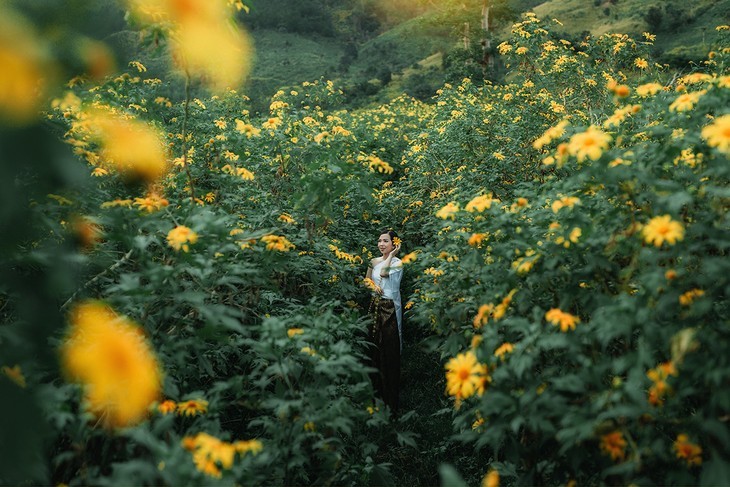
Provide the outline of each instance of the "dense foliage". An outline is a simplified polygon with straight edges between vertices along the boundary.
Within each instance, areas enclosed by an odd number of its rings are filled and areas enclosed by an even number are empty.
[[[318,80],[276,93],[264,118],[252,117],[249,98],[230,88],[249,68],[236,57],[197,48],[205,31],[205,46],[251,54],[245,33],[226,28],[231,13],[201,2],[195,15],[170,8],[162,22],[130,0],[141,35],[167,45],[175,72],[158,79],[137,61],[114,73],[104,48],[79,36],[60,48],[17,12],[1,6],[0,51],[22,68],[0,75],[12,96],[0,96],[3,214],[0,356],[1,425],[0,483],[89,484],[387,484],[396,469],[401,480],[432,478],[412,458],[432,456],[434,463],[455,464],[469,483],[499,484],[726,484],[730,479],[728,300],[730,101],[729,49],[721,44],[697,71],[680,78],[650,60],[651,33],[639,40],[615,33],[575,44],[550,33],[555,24],[527,14],[498,48],[509,82],[482,85],[469,79],[443,86],[428,104],[404,95],[378,107],[353,111],[340,109],[344,94],[333,82]],[[430,367],[419,378],[438,390],[419,426],[408,411],[396,419],[373,395],[366,365],[367,291],[361,282],[380,229],[394,227],[404,240],[406,348],[420,350]],[[463,482],[446,464],[440,470],[445,483]],[[40,78],[52,100],[48,107],[37,91]],[[79,64],[86,70],[61,89],[59,80],[77,73]],[[181,78],[186,86],[181,102],[172,95]],[[395,448],[413,449],[393,466]],[[446,426],[451,438],[431,437]],[[226,69],[211,69],[210,58]]]

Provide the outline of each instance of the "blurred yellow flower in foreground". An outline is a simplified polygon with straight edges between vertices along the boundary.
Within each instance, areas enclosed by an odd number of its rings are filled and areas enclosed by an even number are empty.
[[[459,211],[459,205],[455,202],[452,201],[440,209],[436,214],[436,216],[442,219],[454,219],[454,215]]]
[[[497,470],[490,470],[485,476],[482,481],[481,487],[499,487],[500,483],[500,478],[499,474]],[[483,419],[482,422],[483,424]]]
[[[643,228],[642,232],[646,243],[653,244],[658,248],[666,241],[668,244],[673,245],[684,238],[684,229],[681,223],[671,219],[671,215],[665,215],[652,218]]]
[[[80,126],[83,130],[88,132],[92,140],[99,144],[99,154],[104,164],[111,166],[126,177],[136,180],[140,179],[150,182],[157,180],[166,174],[167,170],[166,150],[162,133],[150,124],[128,116],[124,116],[101,110],[88,110],[83,114]]]
[[[602,131],[594,126],[590,126],[585,132],[573,135],[569,141],[568,150],[571,155],[576,156],[579,162],[583,162],[587,158],[594,160],[599,159],[604,151],[608,148],[608,144],[613,139],[610,135]]]
[[[401,262],[404,264],[408,264],[413,262],[417,260],[417,254],[415,251],[407,254],[401,258]]]
[[[0,120],[14,124],[25,124],[34,120],[40,115],[39,110],[44,100],[49,83],[54,74],[54,69],[47,50],[35,36],[33,28],[24,18],[5,7],[0,6],[0,76]]]
[[[227,88],[236,88],[241,84],[251,68],[253,53],[252,43],[248,35],[237,27],[231,17],[229,8],[224,2],[216,0],[127,0],[131,10],[137,18],[149,23],[164,23],[170,30],[170,45],[171,55],[175,63],[182,71],[201,78],[212,90],[221,92]]]
[[[486,195],[481,195],[474,198],[467,203],[465,210],[468,212],[482,212],[486,209],[490,209],[493,202],[499,202],[499,200],[492,198],[492,194],[490,193]]]
[[[89,301],[77,306],[71,314],[69,333],[60,348],[62,366],[68,378],[84,385],[86,406],[106,427],[122,427],[136,424],[145,418],[149,407],[160,395],[161,373],[157,360],[141,329],[129,319],[118,315],[108,306],[98,301]]]
[[[730,152],[730,115],[724,115],[719,117],[711,124],[704,127],[701,133],[703,138],[706,139],[709,146],[717,148],[721,152],[729,156]]]
[[[681,94],[671,103],[669,107],[670,111],[680,112],[692,110],[704,93],[704,91],[699,91],[697,92]]]
[[[188,227],[180,225],[169,231],[167,237],[168,245],[178,251],[182,249],[185,253],[189,251],[188,243],[192,244],[196,243],[198,239],[198,235]]]
[[[291,338],[297,335],[305,333],[303,332],[305,331],[301,328],[290,328],[287,330],[287,334],[289,338]]]

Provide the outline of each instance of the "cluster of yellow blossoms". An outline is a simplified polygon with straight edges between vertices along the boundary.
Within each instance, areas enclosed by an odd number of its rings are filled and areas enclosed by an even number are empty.
[[[647,377],[653,382],[648,392],[648,402],[654,406],[658,406],[662,404],[666,395],[672,390],[667,383],[668,376],[677,376],[677,369],[672,361],[660,364],[647,372]]]
[[[482,327],[488,322],[490,318],[497,321],[503,318],[517,290],[513,289],[503,298],[499,304],[495,305],[491,303],[481,305],[473,321],[474,328],[478,329]]]
[[[207,413],[208,409],[208,401],[201,399],[192,399],[177,403],[171,400],[165,400],[157,406],[157,410],[162,414],[167,414],[176,413],[181,416],[195,416],[201,414]]]
[[[182,443],[183,447],[192,453],[194,464],[199,471],[216,478],[222,478],[222,469],[231,470],[236,454],[245,455],[248,453],[257,454],[263,450],[263,445],[259,440],[237,441],[230,443],[226,442],[206,433],[202,432],[194,436],[188,436],[182,439]]]
[[[360,264],[364,263],[361,257],[357,255],[350,254],[340,250],[337,246],[331,244],[328,246],[331,251],[335,253],[335,254],[338,259],[347,261],[347,262]]]
[[[266,249],[272,251],[287,252],[297,247],[285,237],[276,235],[267,235],[262,237],[261,236],[261,241],[266,244]]]

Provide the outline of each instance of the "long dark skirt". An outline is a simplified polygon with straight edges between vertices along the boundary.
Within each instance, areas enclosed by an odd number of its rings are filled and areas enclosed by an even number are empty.
[[[392,300],[378,296],[374,296],[371,301],[370,308],[370,313],[373,319],[369,334],[372,344],[370,356],[372,367],[378,370],[371,375],[371,379],[376,392],[393,411],[397,412],[399,405],[400,371],[400,343],[395,306]]]

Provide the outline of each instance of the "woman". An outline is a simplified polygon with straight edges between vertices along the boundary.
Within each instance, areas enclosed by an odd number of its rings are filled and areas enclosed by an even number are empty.
[[[400,249],[400,240],[395,232],[391,230],[380,233],[378,240],[378,248],[382,256],[372,259],[366,275],[375,284],[370,307],[373,320],[370,331],[370,338],[374,345],[371,355],[372,366],[378,370],[373,376],[373,384],[376,391],[393,411],[397,413],[399,402],[400,358],[402,335],[402,311],[400,291],[400,284],[403,273],[402,263],[396,256]]]

